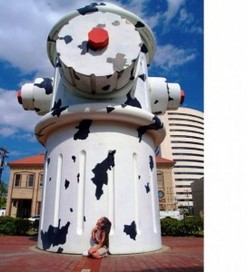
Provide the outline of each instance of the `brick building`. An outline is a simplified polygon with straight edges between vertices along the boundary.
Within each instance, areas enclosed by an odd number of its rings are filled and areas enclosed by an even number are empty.
[[[13,217],[19,217],[26,218],[35,215],[39,215],[40,213],[42,194],[43,176],[44,154],[34,155],[34,156],[21,159],[7,163],[10,168],[10,176],[9,181],[7,202],[6,209],[6,215]]]
[[[7,163],[10,168],[10,174],[7,200],[6,215],[25,218],[40,214],[42,195],[44,154],[40,154]],[[158,184],[159,206],[161,210],[175,210],[177,207],[173,188],[174,188],[172,176],[172,168],[175,163],[171,160],[165,159],[160,157],[156,157]]]

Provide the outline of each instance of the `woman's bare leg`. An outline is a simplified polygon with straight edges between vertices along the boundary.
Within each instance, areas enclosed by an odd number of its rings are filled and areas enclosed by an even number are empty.
[[[89,256],[93,257],[91,258],[96,258],[99,259],[104,257],[102,256],[97,252],[95,252]]]

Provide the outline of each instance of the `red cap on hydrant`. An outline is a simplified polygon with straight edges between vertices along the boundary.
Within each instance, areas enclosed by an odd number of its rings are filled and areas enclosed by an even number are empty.
[[[100,28],[93,28],[88,34],[88,42],[91,49],[96,50],[102,49],[106,47],[107,46],[109,42],[109,38],[108,33],[105,29],[98,27]]]
[[[17,93],[17,99],[20,105],[21,104],[22,106],[22,101],[21,90],[18,90]]]
[[[182,89],[181,91],[180,96],[180,103],[181,105],[184,101],[185,97],[185,93]]]

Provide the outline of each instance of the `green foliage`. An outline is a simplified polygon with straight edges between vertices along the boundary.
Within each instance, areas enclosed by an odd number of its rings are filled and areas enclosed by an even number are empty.
[[[197,234],[202,232],[203,228],[203,222],[200,217],[194,216],[188,216],[181,220],[180,221],[176,219],[167,217],[163,219],[161,219],[161,231],[162,235],[173,236],[184,236],[197,235]]]
[[[189,217],[185,217],[181,222],[180,220],[180,235],[194,235],[196,234],[203,229],[203,223],[200,217],[191,216],[187,216]]]
[[[23,235],[27,233],[31,227],[31,223],[26,219],[16,218],[9,217],[7,216],[3,216],[5,217],[0,217],[0,234],[13,235]]]
[[[1,234],[5,234],[14,235],[16,232],[16,227],[14,222],[14,218],[8,217],[0,217],[0,232]]]
[[[16,233],[17,235],[21,235],[25,234],[29,231],[31,227],[31,223],[30,221],[26,219],[17,218],[15,219]]]
[[[0,207],[3,208],[6,206],[7,192],[8,187],[2,180],[0,183]]]
[[[179,220],[178,220],[174,218],[167,217],[162,219],[161,220],[161,231],[162,235],[175,236],[177,236],[178,230]]]

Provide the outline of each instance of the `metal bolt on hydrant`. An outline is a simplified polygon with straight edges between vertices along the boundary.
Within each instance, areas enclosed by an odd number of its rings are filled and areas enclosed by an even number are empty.
[[[34,83],[24,84],[18,94],[19,103],[27,110],[35,110],[39,115],[43,115],[35,128],[35,133],[38,140],[46,149],[42,208],[38,240],[38,247],[44,250],[55,252],[80,254],[90,247],[91,230],[99,217],[106,216],[113,222],[109,238],[111,254],[128,254],[154,251],[161,248],[161,240],[155,156],[155,150],[165,138],[165,127],[157,115],[164,114],[167,109],[177,109],[185,96],[178,83],[167,83],[165,78],[148,77],[147,69],[153,58],[155,51],[155,41],[151,31],[144,21],[135,15],[115,5],[107,3],[94,3],[79,9],[62,18],[50,31],[47,42],[48,56],[55,69],[54,78],[37,78]]]

